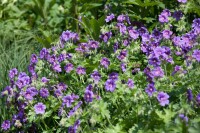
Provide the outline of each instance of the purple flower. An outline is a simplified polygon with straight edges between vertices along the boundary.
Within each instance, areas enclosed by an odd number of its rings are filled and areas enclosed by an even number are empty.
[[[112,32],[110,31],[111,32],[107,32],[103,34],[101,34],[100,38],[106,43],[107,41],[108,43],[108,41],[111,37],[112,36]]]
[[[189,102],[191,102],[193,98],[192,90],[190,89],[188,89],[187,92],[187,98]]]
[[[129,34],[130,37],[134,39],[137,39],[139,36],[139,32],[136,30],[132,28],[128,30]]]
[[[77,46],[79,47],[74,50],[84,53],[89,51],[89,47],[88,43],[81,43]]]
[[[117,18],[118,23],[123,23],[125,21],[129,23],[130,25],[130,21],[128,16],[126,15],[125,15],[121,14],[123,15],[119,15]]]
[[[152,56],[151,58],[150,56],[149,63],[149,64],[155,67],[162,65],[161,64],[161,63],[158,57],[154,56]]]
[[[187,123],[188,121],[188,117],[183,114],[179,114],[179,117],[184,121]]]
[[[105,88],[108,92],[109,91],[113,92],[115,90],[116,86],[115,81],[111,79],[108,79],[105,83]]]
[[[199,34],[200,32],[200,18],[195,19],[193,21],[192,28],[193,28],[195,33]]]
[[[108,23],[109,22],[115,18],[114,14],[113,13],[107,16],[106,17],[105,21]]]
[[[161,106],[164,106],[169,104],[169,100],[167,99],[169,99],[169,95],[168,94],[163,92],[159,92],[157,96],[157,100],[158,100]]]
[[[138,31],[140,35],[140,36],[144,36],[143,35],[148,33],[148,30],[144,27],[142,27],[138,29]]]
[[[52,55],[48,57],[48,61],[52,64],[56,64],[57,59],[56,55]]]
[[[125,34],[127,29],[125,25],[122,23],[117,23],[117,27],[119,28],[121,34],[124,35]]]
[[[132,79],[128,79],[127,84],[127,86],[131,89],[135,88],[134,87],[134,81]]]
[[[130,39],[128,38],[129,39],[124,39],[123,41],[123,45],[126,46],[128,46],[130,43]]]
[[[157,67],[153,69],[151,73],[154,77],[163,77],[164,76],[164,72],[161,67]]]
[[[84,67],[78,66],[76,70],[77,74],[80,75],[85,75],[86,73],[86,69]]]
[[[71,110],[69,111],[68,116],[69,117],[73,115],[74,115],[74,114],[77,110],[78,109],[81,107],[82,103],[82,101],[79,101],[77,105]]]
[[[200,104],[200,92],[196,97],[196,101],[199,106]]]
[[[20,89],[24,87],[25,85],[25,80],[23,79],[18,79],[16,83],[17,87]]]
[[[70,73],[73,69],[73,64],[71,63],[70,63],[66,64],[66,66],[64,68],[67,73]]]
[[[192,57],[195,58],[199,63],[200,61],[200,50],[194,50]]]
[[[18,74],[18,70],[15,68],[14,68],[10,70],[9,73],[9,78],[11,79],[15,78],[13,77],[15,76]]]
[[[32,74],[36,73],[35,72],[35,64],[30,64],[28,67],[28,71]]]
[[[146,87],[145,91],[150,97],[152,97],[153,93],[157,91],[156,90],[153,83],[149,84],[148,83],[147,89]]]
[[[57,97],[59,97],[63,95],[62,91],[60,89],[56,89],[55,91],[54,89],[54,95]]]
[[[68,129],[68,133],[76,133],[78,128],[80,124],[80,120],[77,120],[74,124],[74,125],[69,127]]]
[[[46,106],[42,103],[41,102],[37,104],[34,106],[35,113],[38,114],[44,114],[45,112]]]
[[[121,63],[120,66],[122,71],[125,72],[126,70],[126,63]]]
[[[58,57],[58,62],[61,62],[65,60],[66,58],[66,54],[60,54]]]
[[[6,120],[2,123],[1,127],[4,131],[8,131],[6,130],[10,129],[10,121],[8,120]]]
[[[122,50],[118,56],[117,57],[120,61],[124,60],[126,58],[127,54],[127,50]]]
[[[41,82],[45,83],[49,82],[50,79],[45,78],[47,77],[42,77]]]
[[[88,43],[89,47],[92,49],[97,49],[99,46],[99,42],[92,40],[91,39]]]
[[[56,72],[62,72],[62,70],[60,64],[54,64],[53,66],[53,70]]]
[[[109,79],[113,79],[111,80],[116,81],[118,80],[118,73],[114,72],[113,71],[110,75],[109,73]]]
[[[33,96],[34,96],[33,92],[29,89],[27,89],[23,94],[23,95],[25,98],[25,99],[29,100],[33,100]]]
[[[93,92],[89,90],[86,90],[84,96],[84,100],[88,103],[93,101]]]
[[[171,13],[170,10],[166,9],[164,9],[161,14],[169,17],[170,15],[171,17]]]
[[[153,51],[155,56],[158,58],[161,56],[163,56],[163,55],[165,51],[166,50],[161,47],[156,47]]]
[[[92,75],[91,73],[91,79],[92,77],[96,85],[97,83],[98,85],[99,80],[100,82],[101,76],[98,71],[93,71]]]
[[[142,38],[142,42],[149,42],[150,41],[150,37],[149,33],[145,33],[141,36]]]
[[[56,87],[62,91],[66,90],[68,87],[67,85],[61,82],[62,83],[59,83]]]
[[[186,3],[188,1],[186,0],[178,0],[178,2],[182,3]]]
[[[45,58],[47,53],[47,49],[45,48],[43,48],[40,52],[40,58],[43,59]]]
[[[115,53],[119,48],[119,43],[117,42],[115,44],[114,42],[113,48]]]
[[[41,88],[40,91],[40,96],[44,98],[47,98],[49,96],[49,92],[47,88]]]
[[[166,39],[170,39],[170,35],[171,36],[173,32],[169,30],[164,30],[162,33],[164,38]]]
[[[154,29],[152,33],[152,37],[156,40],[158,41],[162,39],[162,34],[159,30],[155,29]]]
[[[66,42],[70,39],[71,39],[71,32],[67,30],[68,31],[63,31],[62,35],[60,36],[60,40]]]
[[[73,101],[74,103],[74,100],[71,95],[66,95],[68,96],[64,96],[62,99],[64,105],[66,105],[66,107],[70,107],[72,103]]]
[[[104,57],[103,57],[100,62],[100,64],[106,68],[108,68],[108,67],[110,64],[110,62],[108,58]]]
[[[172,72],[172,76],[176,73],[182,69],[182,67],[177,65],[174,67],[174,71]]]
[[[159,15],[159,22],[163,23],[167,23],[169,20],[168,21],[168,16],[162,15],[163,14]]]
[[[2,96],[8,95],[11,96],[13,95],[13,88],[9,87],[11,86],[6,86],[2,92],[1,93]]]
[[[38,62],[38,58],[37,55],[33,54],[32,53],[31,59],[31,63],[36,64]]]
[[[175,20],[178,21],[182,18],[183,14],[182,11],[178,10],[180,11],[175,11],[173,14],[173,18],[177,19]]]

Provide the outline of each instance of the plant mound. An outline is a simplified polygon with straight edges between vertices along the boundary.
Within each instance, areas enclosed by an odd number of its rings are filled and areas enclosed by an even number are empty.
[[[200,95],[198,90],[199,86],[198,81],[199,76],[200,49],[199,51],[200,29],[200,19],[194,19],[191,27],[185,24],[186,19],[181,11],[172,11],[165,9],[159,16],[159,25],[150,32],[142,23],[134,23],[130,20],[129,16],[124,14],[117,16],[111,13],[105,19],[106,24],[101,27],[101,34],[99,40],[95,40],[89,37],[88,40],[81,40],[78,34],[67,30],[63,32],[58,43],[52,48],[43,48],[38,55],[34,54],[31,56],[30,63],[28,67],[29,73],[20,72],[15,68],[9,71],[10,85],[3,90],[2,96],[7,98],[7,106],[8,112],[12,117],[4,121],[1,126],[3,131],[8,132],[67,132],[72,133],[79,132],[96,133],[104,132],[108,133],[127,132],[159,132],[163,131],[168,132],[192,131],[199,127],[197,125],[200,121],[197,116],[199,116]]]

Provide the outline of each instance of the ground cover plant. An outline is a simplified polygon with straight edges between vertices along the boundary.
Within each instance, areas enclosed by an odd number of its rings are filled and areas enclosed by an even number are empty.
[[[200,18],[195,18],[191,24],[186,23],[187,18],[182,11],[187,0],[177,0],[182,7],[174,10],[164,9],[158,16],[158,23],[155,28],[149,31],[145,25],[139,22],[134,24],[128,14],[116,15],[109,11],[104,20],[104,25],[100,27],[100,37],[95,31],[95,26],[85,32],[89,35],[83,38],[78,34],[69,30],[63,31],[57,43],[52,48],[44,48],[37,54],[32,54],[28,68],[29,73],[21,72],[15,68],[11,69],[9,73],[9,84],[1,93],[2,97],[6,98],[6,108],[10,117],[4,119],[1,125],[1,131],[6,132],[66,132],[73,133],[77,132],[96,133],[103,133],[144,132],[157,133],[164,132],[168,133],[181,132],[198,132],[200,129],[199,109],[200,99],[199,84],[200,70],[199,64],[200,60]],[[79,21],[83,28],[88,26],[88,21],[84,19]]]

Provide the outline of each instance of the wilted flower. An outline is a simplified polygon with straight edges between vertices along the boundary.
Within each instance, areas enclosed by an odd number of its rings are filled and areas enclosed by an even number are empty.
[[[159,101],[161,106],[164,106],[169,104],[169,100],[167,99],[169,99],[169,95],[168,94],[163,92],[159,92],[157,96],[157,100]]]
[[[36,114],[44,114],[45,112],[46,107],[43,103],[39,103],[35,105],[34,108]]]

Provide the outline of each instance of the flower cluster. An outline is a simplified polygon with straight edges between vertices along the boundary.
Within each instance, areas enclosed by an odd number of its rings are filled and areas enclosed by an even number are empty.
[[[91,130],[91,126],[97,128],[103,127],[100,121],[106,120],[110,123],[109,119],[116,119],[116,117],[128,118],[130,114],[134,114],[132,107],[139,103],[146,105],[147,101],[151,100],[154,107],[167,108],[171,101],[170,98],[177,98],[164,87],[163,83],[175,87],[179,82],[174,80],[171,84],[172,79],[187,73],[185,66],[189,67],[191,63],[200,62],[200,51],[197,46],[200,33],[200,19],[195,19],[192,24],[191,30],[183,35],[178,34],[167,24],[171,21],[170,17],[173,16],[177,21],[181,20],[182,12],[176,11],[172,14],[170,10],[166,9],[159,15],[159,22],[169,28],[154,28],[151,33],[145,26],[133,26],[128,15],[122,14],[117,17],[112,13],[107,16],[105,20],[107,28],[103,29],[98,41],[92,38],[80,43],[78,34],[67,30],[63,32],[57,45],[48,49],[44,47],[39,53],[39,55],[34,54],[31,56],[30,63],[28,67],[29,74],[19,71],[15,68],[9,71],[10,85],[3,90],[2,96],[7,97],[7,106],[14,105],[14,114],[11,121],[6,119],[1,126],[3,132],[17,126],[16,130],[25,131],[30,125],[36,129],[40,129],[40,124],[44,126],[48,123],[49,129],[53,128],[51,124],[62,131],[67,128],[69,133],[77,133],[82,126],[86,126],[85,130]],[[188,104],[193,101],[193,94],[191,89],[186,91]],[[195,101],[196,105],[200,105],[200,94],[198,94]],[[188,117],[180,114],[180,118],[188,123]],[[179,58],[183,58],[185,63],[177,63]],[[185,4],[186,1],[177,0]],[[122,108],[127,106],[126,112]],[[118,113],[127,113],[127,116]],[[108,111],[112,114],[110,117]],[[37,122],[42,121],[43,123]]]

